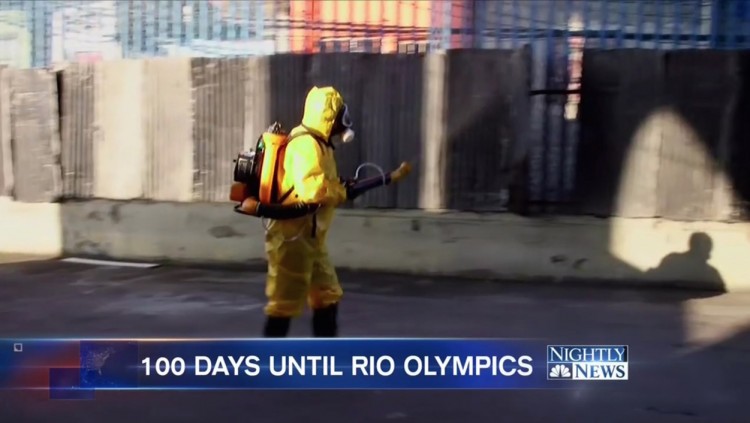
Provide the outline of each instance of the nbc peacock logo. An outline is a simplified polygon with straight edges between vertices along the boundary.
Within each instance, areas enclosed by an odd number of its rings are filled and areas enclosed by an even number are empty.
[[[568,366],[561,364],[557,364],[550,369],[548,375],[548,379],[571,379],[572,375],[570,368]]]

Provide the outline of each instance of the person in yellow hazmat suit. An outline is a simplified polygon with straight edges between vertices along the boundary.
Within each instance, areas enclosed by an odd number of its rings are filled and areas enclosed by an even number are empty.
[[[266,320],[264,331],[264,337],[286,337],[292,320],[303,312],[306,302],[312,310],[312,331],[314,337],[334,337],[338,335],[338,305],[343,293],[335,270],[330,260],[326,246],[326,239],[334,217],[335,208],[347,200],[346,183],[339,178],[334,152],[334,144],[352,141],[354,134],[347,107],[341,94],[333,87],[313,87],[307,95],[302,122],[290,132],[289,136],[293,138],[286,147],[278,191],[287,194],[286,204],[303,202],[322,205],[315,214],[296,219],[273,221],[267,232],[265,246],[268,260]]]

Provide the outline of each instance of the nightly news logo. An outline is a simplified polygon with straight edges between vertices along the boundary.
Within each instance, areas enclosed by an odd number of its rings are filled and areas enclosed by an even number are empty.
[[[628,380],[628,346],[594,345],[549,345],[547,349],[547,380]]]

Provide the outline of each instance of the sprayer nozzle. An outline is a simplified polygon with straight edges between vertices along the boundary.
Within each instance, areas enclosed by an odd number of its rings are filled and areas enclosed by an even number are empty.
[[[399,168],[392,172],[391,176],[391,180],[394,181],[398,181],[402,179],[406,176],[411,172],[411,165],[407,162],[403,162],[399,167]]]

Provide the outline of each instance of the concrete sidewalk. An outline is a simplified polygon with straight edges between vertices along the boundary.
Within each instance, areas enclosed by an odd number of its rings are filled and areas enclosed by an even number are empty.
[[[98,393],[95,402],[50,401],[28,393],[0,392],[0,421],[55,422],[248,422],[282,422],[317,421],[334,423],[395,421],[418,422],[470,421],[475,422],[744,422],[747,418],[743,400],[750,389],[750,368],[746,365],[750,347],[750,298],[747,294],[701,295],[696,292],[565,287],[450,280],[341,272],[347,296],[342,311],[342,336],[356,337],[541,337],[552,343],[630,344],[631,350],[631,380],[621,383],[589,383],[568,391],[396,392],[144,392]],[[264,274],[251,271],[169,267],[150,269],[98,267],[49,261],[0,264],[0,336],[239,337],[256,337],[261,329]],[[309,322],[305,319],[295,322],[294,336],[309,336]]]

